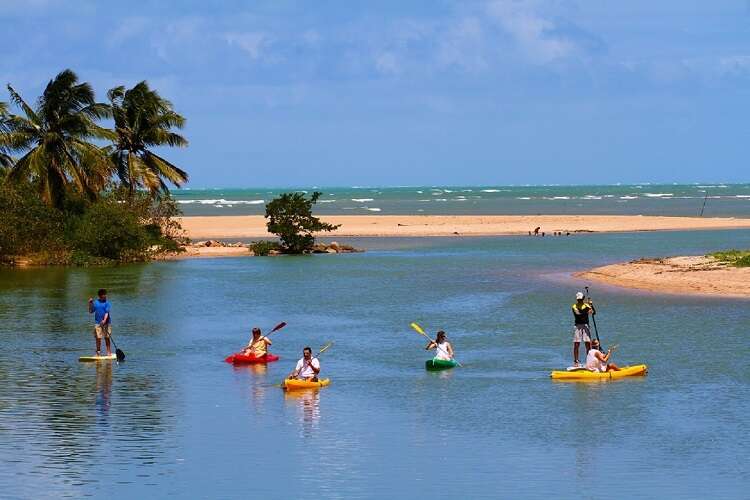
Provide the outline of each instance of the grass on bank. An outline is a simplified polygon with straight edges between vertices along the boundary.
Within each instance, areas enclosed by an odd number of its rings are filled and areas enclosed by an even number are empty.
[[[732,249],[729,250],[711,253],[709,256],[735,267],[750,267],[750,250],[742,250]]]

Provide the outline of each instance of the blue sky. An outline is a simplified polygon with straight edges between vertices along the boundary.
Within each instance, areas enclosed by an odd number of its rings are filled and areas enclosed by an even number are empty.
[[[750,4],[746,1],[441,1],[180,1],[146,1],[0,0],[0,21],[5,35],[0,50],[0,82],[10,82],[28,99],[35,98],[50,78],[67,66],[94,85],[102,101],[108,88],[146,79],[187,118],[188,149],[163,153],[191,173],[190,187],[320,185],[380,185],[748,181],[750,128]]]

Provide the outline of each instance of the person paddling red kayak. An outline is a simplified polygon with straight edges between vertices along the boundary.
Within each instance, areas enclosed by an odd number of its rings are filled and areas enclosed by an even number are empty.
[[[268,346],[272,344],[271,340],[268,337],[273,333],[285,327],[287,322],[282,322],[275,326],[265,337],[259,328],[255,327],[252,330],[252,337],[246,347],[241,351],[224,358],[226,362],[235,364],[242,363],[264,363],[276,361],[280,358],[268,352]]]
[[[262,357],[268,355],[268,346],[272,345],[271,340],[267,337],[262,335],[261,329],[255,326],[252,330],[252,337],[247,345],[241,353],[247,356]]]

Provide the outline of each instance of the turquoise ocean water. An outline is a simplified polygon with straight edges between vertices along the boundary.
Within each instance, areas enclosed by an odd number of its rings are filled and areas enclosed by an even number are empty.
[[[591,235],[566,238],[364,239],[351,241],[368,249],[367,253],[330,256],[196,260],[103,268],[0,270],[0,489],[2,498],[161,497],[210,498],[746,498],[750,476],[746,455],[750,445],[750,378],[748,338],[750,311],[747,301],[643,293],[590,284],[599,309],[598,324],[604,344],[620,344],[615,362],[649,364],[648,377],[594,384],[554,383],[547,372],[570,364],[571,316],[569,309],[574,294],[583,284],[570,274],[600,264],[646,256],[699,253],[730,247],[750,247],[750,230]],[[86,300],[101,285],[110,288],[116,341],[129,357],[124,364],[78,364],[77,357],[93,350]],[[334,382],[322,391],[289,396],[276,386],[293,365],[304,345],[318,347],[330,339],[336,343],[321,359],[324,372]],[[281,361],[261,368],[233,368],[222,359],[246,342],[251,325],[267,328],[284,319],[289,325],[272,338]],[[441,373],[425,373],[424,341],[407,326],[417,320],[430,331],[445,328],[464,367]]]
[[[391,187],[387,188],[369,187],[305,187],[298,190],[305,192],[321,191],[322,195],[315,211],[324,214],[569,214],[589,213],[594,214],[692,215],[719,216],[750,216],[750,184],[707,184],[682,185],[674,184],[654,184],[590,186],[453,186]],[[186,189],[174,191],[175,197],[186,215],[232,215],[263,214],[266,203],[288,189]]]

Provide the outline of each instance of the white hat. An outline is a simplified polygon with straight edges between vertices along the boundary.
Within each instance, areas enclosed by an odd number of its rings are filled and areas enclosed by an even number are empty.
[[[584,298],[584,294],[581,292],[577,292],[576,295],[576,299],[578,300],[582,300]]]

